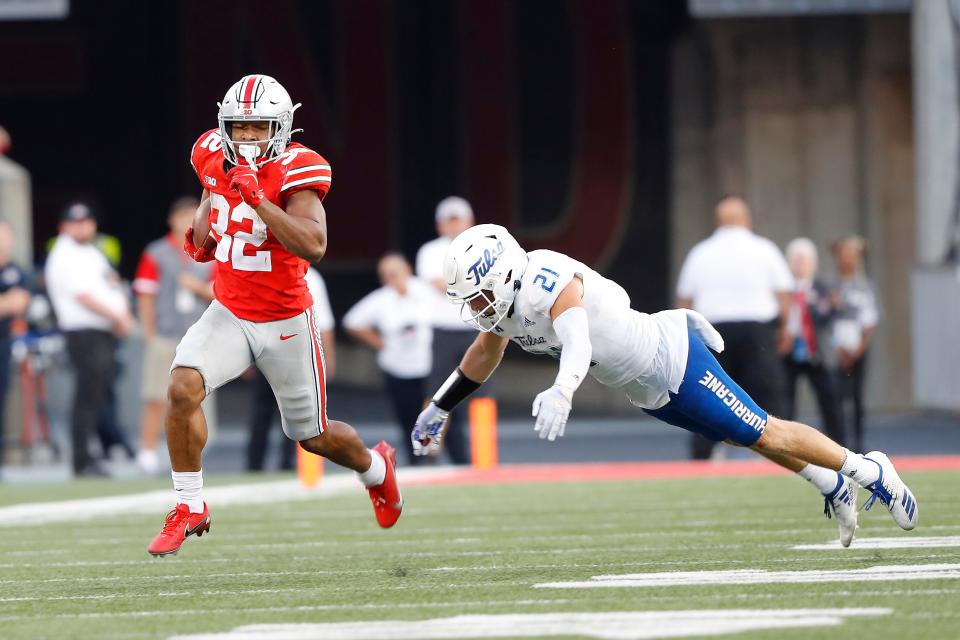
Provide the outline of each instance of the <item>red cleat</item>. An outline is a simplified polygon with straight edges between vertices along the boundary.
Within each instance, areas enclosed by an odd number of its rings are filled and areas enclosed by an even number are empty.
[[[381,454],[386,464],[386,471],[384,481],[379,485],[367,489],[373,504],[377,521],[382,528],[391,528],[399,518],[402,512],[403,500],[398,485],[396,475],[396,449],[384,441],[380,441],[373,449]]]
[[[167,514],[165,523],[161,531],[153,540],[148,548],[148,552],[156,557],[176,554],[187,537],[196,534],[198,537],[209,531],[211,519],[205,502],[203,513],[191,513],[187,504],[179,504]]]

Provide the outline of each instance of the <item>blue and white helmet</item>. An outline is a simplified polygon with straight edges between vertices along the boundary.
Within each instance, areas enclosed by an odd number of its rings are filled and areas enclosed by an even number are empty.
[[[447,298],[452,304],[461,304],[461,316],[464,321],[485,332],[493,331],[509,312],[520,286],[520,281],[528,261],[527,254],[505,227],[492,224],[481,224],[469,228],[456,237],[448,248],[444,262],[444,276],[447,287]],[[471,307],[471,303],[481,296],[486,304],[481,307]]]
[[[292,133],[293,116],[300,103],[294,105],[288,93],[282,85],[272,77],[260,74],[246,75],[228,89],[222,101],[218,103],[218,121],[223,142],[223,152],[226,159],[233,164],[239,164],[242,160],[238,155],[249,156],[251,162],[258,167],[280,156],[289,144]],[[258,146],[253,144],[240,144],[232,141],[230,123],[238,121],[268,121],[270,125],[266,152],[261,154]]]

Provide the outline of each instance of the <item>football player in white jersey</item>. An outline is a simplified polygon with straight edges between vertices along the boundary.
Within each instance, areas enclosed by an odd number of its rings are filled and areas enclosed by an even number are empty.
[[[857,526],[856,501],[858,486],[871,492],[866,509],[879,499],[902,529],[914,529],[918,519],[917,501],[885,454],[875,451],[863,455],[847,450],[812,427],[768,415],[722,369],[710,351],[722,352],[723,338],[700,314],[684,309],[647,314],[631,310],[629,296],[621,286],[566,255],[548,250],[525,252],[503,226],[485,224],[466,230],[451,243],[443,265],[449,301],[460,306],[465,320],[481,331],[460,363],[419,416],[411,436],[418,456],[440,447],[443,425],[451,409],[481,385],[498,366],[507,343],[513,341],[530,353],[551,355],[560,361],[555,384],[535,397],[532,410],[538,435],[550,441],[563,436],[575,392],[588,373],[604,385],[622,389],[628,400],[654,417],[715,440],[748,447],[810,481],[825,497],[825,513],[837,515],[842,545],[849,546]]]

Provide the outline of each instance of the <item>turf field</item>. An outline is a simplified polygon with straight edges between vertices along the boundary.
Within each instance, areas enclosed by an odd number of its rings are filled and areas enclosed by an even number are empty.
[[[730,630],[730,637],[785,640],[819,638],[960,638],[960,510],[957,497],[958,472],[928,471],[903,473],[920,500],[921,526],[913,533],[902,533],[879,505],[861,516],[861,530],[852,547],[796,549],[797,545],[819,546],[837,537],[833,522],[822,517],[822,504],[808,485],[790,476],[433,485],[407,487],[404,516],[393,531],[378,530],[366,497],[360,491],[259,505],[211,505],[213,524],[209,536],[189,539],[177,557],[149,558],[144,548],[161,523],[163,514],[102,515],[87,521],[0,528],[0,638],[131,638],[204,637],[237,629],[232,638],[377,638],[479,638],[483,637],[620,638],[698,637]],[[165,480],[124,486],[89,481],[52,487],[4,487],[0,504],[66,499],[167,488]],[[900,538],[918,538],[924,546],[897,548]],[[211,477],[208,488],[240,480]]]

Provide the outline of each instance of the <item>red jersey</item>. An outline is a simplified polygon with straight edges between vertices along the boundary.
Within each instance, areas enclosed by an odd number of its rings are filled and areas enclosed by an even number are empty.
[[[308,261],[294,255],[283,246],[251,207],[245,203],[237,192],[230,191],[221,138],[218,128],[203,133],[191,150],[191,163],[201,184],[210,194],[210,224],[218,243],[215,255],[218,263],[214,285],[214,297],[239,318],[256,322],[272,321],[293,317],[313,305],[304,277],[309,266]],[[263,165],[258,171],[258,181],[266,198],[284,210],[289,196],[298,191],[309,189],[316,190],[322,200],[331,186],[331,169],[329,163],[315,151],[294,142],[276,159]]]

